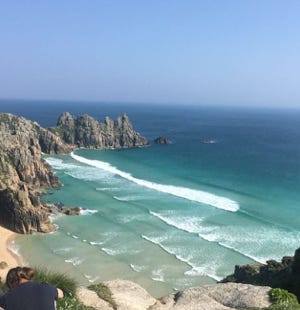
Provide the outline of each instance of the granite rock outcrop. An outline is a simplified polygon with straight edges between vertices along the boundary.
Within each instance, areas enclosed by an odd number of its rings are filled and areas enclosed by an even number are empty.
[[[261,309],[270,306],[269,295],[270,287],[258,287],[253,285],[232,283],[220,284],[189,288],[167,296],[157,300],[137,284],[129,281],[122,280],[106,281],[104,283],[110,290],[115,305],[109,304],[99,297],[93,292],[85,288],[81,288],[78,293],[79,300],[87,306],[91,306],[96,309],[141,310],[207,310],[246,309],[252,308]]]
[[[59,118],[57,125],[58,127],[51,129],[60,136],[65,143],[79,147],[99,149],[117,149],[124,148],[139,147],[147,145],[148,141],[137,132],[135,131],[126,114],[121,117],[119,117],[114,121],[108,117],[106,117],[104,123],[99,122],[89,115],[83,115],[76,117],[65,111]]]
[[[224,283],[228,282],[245,283],[256,285],[265,285],[269,286],[273,288],[280,288],[285,289],[293,293],[297,296],[298,300],[300,300],[300,247],[295,252],[294,256],[286,256],[282,258],[281,262],[273,260],[269,260],[264,264],[257,263],[239,266],[240,265],[235,265],[235,269],[233,274],[228,276],[221,281]]]
[[[49,232],[54,229],[48,217],[46,209],[40,202],[38,190],[44,188],[56,187],[61,184],[45,160],[42,159],[42,153],[46,151],[50,153],[65,152],[70,148],[64,144],[61,139],[40,126],[36,123],[14,115],[0,113],[0,211],[0,225],[19,233],[31,233],[36,231]]]
[[[154,140],[155,145],[156,144],[163,145],[166,145],[171,144],[171,140],[169,138],[160,136],[158,137]]]
[[[58,126],[48,129],[41,127],[38,123],[12,114],[0,113],[0,225],[18,233],[49,232],[54,229],[48,216],[50,210],[40,200],[41,190],[60,186],[60,182],[53,172],[49,164],[42,158],[42,154],[55,154],[68,153],[78,147],[82,147],[102,149],[109,148],[113,149],[143,146],[149,143],[141,135],[135,132],[127,116],[120,117],[114,122],[107,117],[102,125],[91,117],[86,115],[75,118],[68,113],[63,113],[58,120]]]

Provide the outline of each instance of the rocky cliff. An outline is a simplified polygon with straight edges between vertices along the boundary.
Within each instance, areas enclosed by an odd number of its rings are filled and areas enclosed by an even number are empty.
[[[115,149],[137,147],[144,146],[148,144],[147,140],[134,130],[126,114],[114,121],[108,117],[106,117],[104,123],[100,123],[89,115],[82,115],[75,118],[71,114],[66,112],[61,115],[58,121],[56,128],[52,128],[52,131],[59,135],[65,143],[79,147],[103,149]]]
[[[282,258],[281,263],[274,260],[270,260],[263,264],[257,263],[240,266],[239,265],[235,266],[234,273],[222,280],[223,283],[230,282],[245,283],[257,285],[266,285],[275,288],[282,288],[294,293],[300,301],[300,248],[295,251],[295,256],[286,256]]]
[[[62,114],[58,121],[58,126],[50,130],[42,128],[38,123],[10,114],[0,113],[0,225],[19,233],[46,232],[52,231],[53,227],[48,217],[49,210],[40,201],[39,190],[60,186],[60,182],[53,173],[50,166],[42,159],[42,154],[51,154],[66,153],[78,147],[99,148],[97,149],[112,148],[135,147],[147,144],[147,140],[134,131],[126,115],[119,118],[114,122],[108,118],[101,124],[91,117],[86,115],[75,118],[68,113]]]

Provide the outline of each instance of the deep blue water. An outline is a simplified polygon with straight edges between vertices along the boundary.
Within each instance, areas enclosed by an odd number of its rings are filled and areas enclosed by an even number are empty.
[[[78,205],[88,210],[86,214],[76,218],[62,217],[53,220],[59,227],[56,233],[49,235],[38,235],[19,239],[20,252],[26,260],[40,265],[47,258],[78,276],[79,282],[89,282],[122,277],[135,280],[157,295],[164,291],[187,286],[209,283],[232,272],[235,265],[281,257],[292,254],[300,243],[300,110],[177,106],[54,102],[0,101],[0,111],[14,113],[39,122],[43,126],[53,126],[61,112],[68,111],[76,115],[86,113],[103,122],[106,115],[113,118],[126,112],[135,129],[151,141],[160,135],[169,137],[172,141],[171,145],[116,151],[76,150],[74,154],[46,157],[65,186],[43,198],[49,202],[62,201],[69,205]]]

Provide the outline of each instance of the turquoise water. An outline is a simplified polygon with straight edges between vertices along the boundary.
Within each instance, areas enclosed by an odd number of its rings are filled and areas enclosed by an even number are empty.
[[[141,284],[157,297],[176,289],[196,285],[212,283],[233,272],[234,264],[245,264],[255,261],[264,262],[269,258],[278,259],[285,255],[291,255],[300,244],[300,111],[178,107],[139,107],[130,105],[121,107],[104,105],[102,109],[91,104],[71,107],[61,105],[56,107],[56,115],[67,109],[74,113],[86,112],[102,121],[105,115],[127,112],[136,129],[150,140],[160,135],[166,135],[174,142],[170,145],[117,151],[77,150],[71,154],[46,157],[63,184],[61,188],[53,190],[43,198],[48,202],[62,202],[70,206],[79,206],[85,209],[82,215],[73,217],[59,216],[52,219],[58,228],[55,233],[44,235],[39,234],[17,238],[16,244],[25,261],[34,265],[48,265],[73,275],[83,284],[112,279],[121,278],[133,280]],[[31,109],[33,116],[39,113],[41,125],[55,124],[52,115]]]

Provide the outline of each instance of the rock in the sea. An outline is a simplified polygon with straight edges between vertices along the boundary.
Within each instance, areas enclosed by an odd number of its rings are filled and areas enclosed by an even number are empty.
[[[171,140],[169,138],[163,137],[159,136],[161,137],[158,137],[154,140],[155,144],[166,145],[171,143]]]
[[[77,117],[72,116],[69,112],[65,112],[58,118],[57,127],[50,129],[60,135],[64,142],[80,147],[102,149],[115,149],[137,147],[148,145],[148,141],[137,132],[133,130],[132,124],[130,122],[127,115],[125,113],[122,117],[118,117],[115,121],[106,116],[104,124],[99,122],[89,115],[81,115]]]
[[[69,208],[69,207],[64,206],[60,208],[60,212],[66,215],[70,215],[71,216],[76,215],[80,215],[81,209],[82,208],[77,207],[73,207]]]

